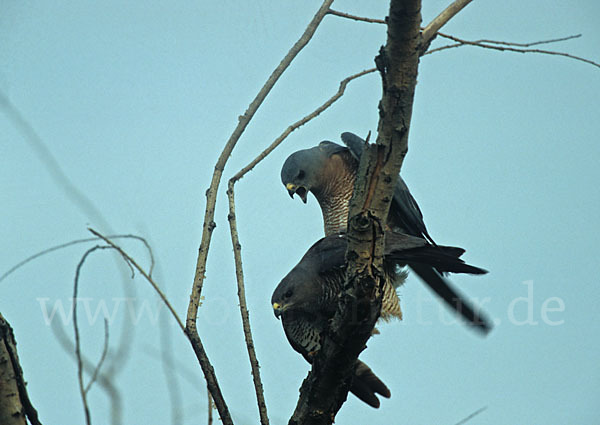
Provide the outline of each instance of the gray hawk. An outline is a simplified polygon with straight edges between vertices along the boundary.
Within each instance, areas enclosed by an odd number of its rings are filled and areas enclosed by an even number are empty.
[[[349,206],[352,195],[360,157],[365,144],[364,140],[354,134],[346,132],[340,135],[347,147],[327,141],[321,142],[318,146],[293,153],[286,160],[281,171],[281,178],[291,197],[297,194],[306,204],[308,192],[312,192],[321,207],[326,235],[346,232]],[[423,220],[423,216],[419,207],[402,178],[399,175],[387,220],[388,229],[420,238],[433,246],[436,245],[428,232]],[[488,321],[472,308],[469,304],[441,275],[442,269],[418,263],[409,265],[417,275],[451,308],[456,311],[480,330],[487,332],[491,327]],[[395,289],[405,280],[406,274],[398,273],[396,277],[385,284],[382,310],[382,317],[402,317],[398,298]]]
[[[336,310],[339,296],[343,291],[346,278],[346,255],[347,241],[344,234],[325,236],[310,248],[295,267],[285,276],[276,288],[270,300],[276,317],[281,319],[285,334],[292,347],[304,357],[308,362],[312,362],[313,355],[320,350],[323,335],[328,331],[329,322]],[[486,273],[485,270],[466,264],[459,258],[465,250],[453,247],[433,246],[423,239],[388,231],[385,236],[384,262],[386,267],[396,264],[422,264],[435,267],[441,271],[480,274]],[[363,401],[373,407],[379,407],[380,403],[376,393],[389,398],[391,394],[389,390],[367,365],[357,359],[355,374],[350,391]],[[383,278],[387,281],[393,278],[393,274],[385,272]]]

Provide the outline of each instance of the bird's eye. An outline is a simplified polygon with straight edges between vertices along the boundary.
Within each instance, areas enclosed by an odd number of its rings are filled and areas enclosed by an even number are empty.
[[[289,298],[293,295],[293,291],[291,289],[287,291],[284,295],[285,298]]]
[[[304,178],[305,177],[305,173],[304,170],[301,170],[298,172],[297,179],[301,179],[300,180]]]

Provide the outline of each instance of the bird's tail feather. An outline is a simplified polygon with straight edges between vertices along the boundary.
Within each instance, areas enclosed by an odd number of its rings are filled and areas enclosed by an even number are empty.
[[[355,374],[350,391],[361,400],[372,407],[377,408],[381,405],[376,393],[388,399],[391,395],[390,391],[387,387],[373,372],[366,364],[359,360],[357,360],[357,364]]]
[[[470,324],[474,325],[477,330],[487,333],[491,330],[492,326],[491,322],[487,319],[483,313],[474,308],[468,300],[454,289],[449,282],[445,279],[435,270],[432,267],[420,264],[411,264],[411,267],[416,274],[453,309],[465,318]]]
[[[387,256],[400,262],[413,263],[418,263],[435,267],[441,273],[445,272],[475,274],[487,274],[486,270],[468,264],[459,258],[465,251],[460,248],[428,245],[422,247],[399,251],[392,252]]]

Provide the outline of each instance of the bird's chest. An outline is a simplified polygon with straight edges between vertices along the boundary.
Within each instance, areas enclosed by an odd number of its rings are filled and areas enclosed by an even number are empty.
[[[285,317],[285,315],[282,319],[285,332],[288,339],[294,349],[300,353],[310,362],[311,355],[319,351],[321,347],[321,336],[326,326],[326,321],[317,319],[318,318],[307,316],[301,316]]]

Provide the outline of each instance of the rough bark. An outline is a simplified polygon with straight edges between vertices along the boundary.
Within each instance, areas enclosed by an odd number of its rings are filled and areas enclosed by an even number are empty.
[[[27,425],[27,417],[33,425],[41,424],[38,419],[36,410],[32,406],[27,393],[22,370],[19,361],[16,348],[16,342],[13,331],[9,323],[0,315],[0,424],[5,425]]]
[[[312,369],[301,388],[299,401],[289,424],[331,424],[345,400],[350,386],[356,359],[365,346],[381,310],[381,292],[379,283],[382,275],[383,231],[394,187],[406,152],[420,49],[420,0],[392,0],[387,20],[388,28],[387,42],[376,59],[377,66],[382,76],[383,94],[379,107],[380,117],[378,128],[377,144],[368,146],[363,153],[349,213],[348,280],[336,314],[332,320],[329,334],[324,337],[322,348],[314,359]]]

